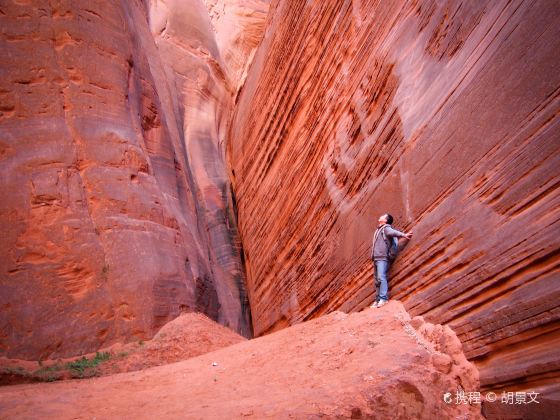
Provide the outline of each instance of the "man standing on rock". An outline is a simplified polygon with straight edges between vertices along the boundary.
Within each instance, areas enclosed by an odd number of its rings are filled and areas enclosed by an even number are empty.
[[[371,258],[374,262],[376,295],[376,301],[369,307],[374,308],[384,306],[388,301],[388,273],[390,265],[394,256],[391,250],[394,238],[404,237],[408,239],[412,238],[412,232],[404,233],[392,228],[393,217],[388,213],[381,216],[378,220],[378,227],[375,232],[373,240]]]

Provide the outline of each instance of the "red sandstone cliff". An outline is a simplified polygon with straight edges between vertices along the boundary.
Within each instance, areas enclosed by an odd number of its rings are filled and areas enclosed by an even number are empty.
[[[247,266],[248,290],[255,334],[259,335],[336,310],[357,311],[373,301],[372,267],[369,258],[371,238],[379,214],[389,211],[396,216],[396,226],[415,235],[392,271],[391,292],[414,314],[421,314],[433,322],[448,323],[462,340],[467,357],[479,366],[483,387],[512,387],[558,392],[560,331],[559,218],[560,118],[560,8],[556,2],[430,1],[326,1],[273,1],[269,22],[238,101],[228,143],[228,155],[239,211],[238,215]]]
[[[372,301],[372,272],[368,257],[372,230],[379,213],[392,210],[401,229],[413,229],[416,235],[393,269],[392,291],[411,311],[437,323],[449,323],[459,334],[468,357],[480,367],[482,386],[555,391],[560,363],[558,356],[558,213],[559,9],[554,2],[464,2],[274,1],[263,41],[255,55],[264,28],[269,2],[253,0],[132,1],[112,2],[0,3],[2,75],[0,82],[0,309],[0,355],[30,359],[62,356],[94,350],[117,341],[146,338],[183,311],[201,311],[246,336],[250,335],[248,291],[255,333],[262,334],[339,309],[356,312]],[[236,203],[245,252],[241,255],[235,212]],[[234,181],[237,203],[232,195],[229,177]],[[242,258],[247,262],[247,293]]]
[[[0,355],[30,359],[56,357],[90,351],[118,340],[147,338],[181,312],[200,311],[246,336],[251,336],[248,304],[230,183],[226,174],[223,157],[224,125],[238,80],[260,38],[267,6],[255,1],[246,7],[260,5],[245,23],[222,39],[237,46],[235,59],[222,60],[204,1],[162,2],[3,2],[0,6],[2,77],[0,81],[0,288]]]

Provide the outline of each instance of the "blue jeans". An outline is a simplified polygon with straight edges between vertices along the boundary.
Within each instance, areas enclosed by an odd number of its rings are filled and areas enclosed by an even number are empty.
[[[375,280],[376,296],[376,300],[385,299],[383,300],[388,300],[388,272],[390,263],[386,260],[374,260],[375,268]]]

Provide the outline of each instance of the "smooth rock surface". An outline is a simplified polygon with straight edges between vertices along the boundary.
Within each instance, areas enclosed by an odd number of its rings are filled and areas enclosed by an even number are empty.
[[[559,398],[560,338],[560,224],[560,140],[560,8],[557,2],[447,1],[320,1],[278,1],[271,3],[270,20],[237,103],[227,150],[239,212],[238,216],[247,267],[248,289],[255,335],[262,335],[335,310],[357,311],[373,301],[374,286],[370,254],[371,240],[379,215],[389,211],[396,217],[395,227],[415,234],[391,271],[390,291],[414,315],[422,315],[430,322],[450,323],[463,343],[466,356],[479,366],[483,388],[511,390],[535,389]]]
[[[263,23],[247,24],[242,28],[253,28],[246,44],[239,29],[236,44],[228,47],[229,52],[239,47],[234,75],[226,79],[206,4],[201,0],[184,2],[98,1],[49,2],[17,1],[0,3],[2,65],[0,85],[0,309],[0,355],[33,360],[86,353],[119,341],[146,339],[181,312],[200,311],[245,336],[251,336],[250,318],[231,187],[224,167],[223,132],[238,75],[243,72],[243,57],[249,58]]]

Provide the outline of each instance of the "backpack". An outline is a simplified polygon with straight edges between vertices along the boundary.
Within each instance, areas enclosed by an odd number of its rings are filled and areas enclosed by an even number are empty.
[[[388,226],[389,225],[384,225],[381,231],[381,232],[383,239],[387,245],[388,251],[387,257],[390,262],[392,263],[397,258],[398,254],[398,238],[396,237],[387,238],[384,232],[386,226]]]

